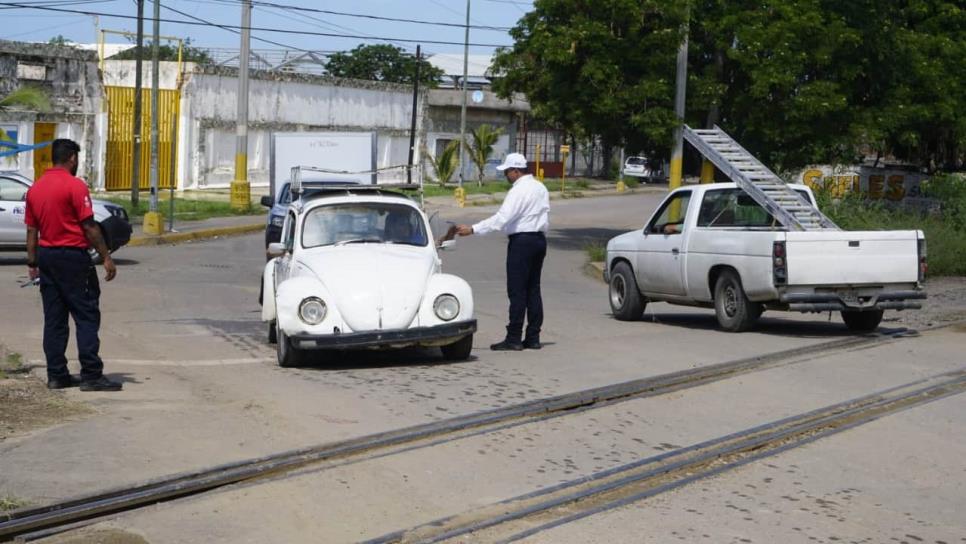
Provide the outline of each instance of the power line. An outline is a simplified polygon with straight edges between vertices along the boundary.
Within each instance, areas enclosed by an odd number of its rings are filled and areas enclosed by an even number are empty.
[[[253,5],[258,6],[271,7],[294,11],[317,13],[340,16],[361,18],[395,22],[401,22],[426,25],[451,27],[458,28],[464,28],[465,24],[439,21],[432,21],[402,18],[397,18],[366,14],[344,12],[291,5],[280,4],[272,2],[258,1],[252,1]],[[509,27],[503,27],[484,25],[469,25],[473,29],[498,31],[505,32],[512,29]]]
[[[263,27],[250,27],[251,31],[272,32],[286,34],[358,39],[366,40],[367,39],[390,42],[425,43],[443,45],[464,45],[463,42],[455,42],[439,40],[397,38],[391,37],[356,35],[293,30]],[[66,13],[74,13],[82,15],[105,17],[131,20],[136,18],[136,16],[102,12],[70,9],[10,2],[0,3],[0,7],[30,9]],[[240,30],[241,26],[233,25],[225,25],[217,23],[167,19],[160,19],[161,22],[194,26],[201,26]],[[479,47],[508,47],[508,44],[472,43],[468,45]]]
[[[240,34],[240,31],[234,28],[227,26],[218,24],[165,5],[161,5],[166,9],[179,14],[190,18],[202,23],[216,27],[236,34]],[[307,50],[282,43],[271,40],[265,39],[255,36],[251,36],[252,39],[262,42],[267,43],[288,49],[300,51],[306,53],[313,52],[308,50]]]

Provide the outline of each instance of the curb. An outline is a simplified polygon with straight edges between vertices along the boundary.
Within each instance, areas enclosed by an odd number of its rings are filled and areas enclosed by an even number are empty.
[[[587,262],[584,266],[584,273],[598,280],[603,283],[604,281],[604,262]]]
[[[166,233],[159,235],[145,235],[132,237],[127,245],[128,247],[161,245],[166,244],[173,244],[187,241],[207,239],[223,236],[228,236],[245,234],[257,232],[264,230],[265,226],[264,221],[256,224],[241,225],[225,227],[215,227],[186,232],[180,232]]]

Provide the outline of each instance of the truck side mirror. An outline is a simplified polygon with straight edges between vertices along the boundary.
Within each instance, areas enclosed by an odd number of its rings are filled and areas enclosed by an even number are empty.
[[[274,206],[274,200],[272,196],[268,195],[261,196],[260,203],[262,206],[270,208]]]

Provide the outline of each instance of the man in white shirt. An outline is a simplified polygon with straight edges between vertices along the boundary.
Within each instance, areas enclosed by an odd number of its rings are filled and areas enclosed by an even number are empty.
[[[512,186],[500,208],[494,215],[473,225],[458,225],[457,232],[462,236],[500,231],[506,233],[509,239],[506,260],[509,319],[504,340],[490,346],[493,351],[515,351],[541,348],[539,336],[543,320],[543,308],[540,287],[541,272],[547,248],[545,235],[549,227],[549,194],[544,185],[527,172],[527,159],[520,153],[510,153],[497,169],[502,171]],[[526,317],[526,336],[522,335]]]

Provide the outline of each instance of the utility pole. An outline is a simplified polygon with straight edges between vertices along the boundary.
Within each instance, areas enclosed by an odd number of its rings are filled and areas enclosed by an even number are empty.
[[[151,101],[151,128],[150,157],[150,201],[149,210],[144,216],[144,222],[143,229],[146,234],[153,234],[157,235],[163,233],[163,222],[158,209],[159,152],[159,124],[158,105],[159,83],[159,51],[160,29],[160,0],[154,0],[153,40],[152,47],[152,78]]]
[[[237,98],[237,114],[235,172],[234,179],[231,184],[231,207],[236,210],[248,210],[250,206],[250,185],[247,174],[248,120],[249,66],[250,46],[251,13],[252,7],[251,0],[242,0],[241,38],[239,64],[239,82]]]
[[[467,97],[468,57],[468,51],[470,16],[470,0],[466,1],[466,15],[464,45],[464,57],[462,83],[462,95],[461,118],[459,168],[459,189],[463,190],[465,153],[465,144]]]
[[[144,0],[137,0],[137,27],[136,50],[136,67],[134,97],[133,140],[133,155],[131,195],[131,205],[136,208],[139,202],[141,155],[142,107],[142,81],[143,59],[143,32]]]
[[[688,39],[688,28],[691,8],[687,7],[682,40],[677,56],[675,102],[675,115],[677,119],[677,123],[674,134],[674,147],[672,152],[670,169],[669,190],[673,191],[682,185],[683,163],[683,130],[685,111],[686,85],[687,77]]]
[[[413,100],[411,126],[410,139],[407,174],[407,183],[412,185],[412,171],[414,159],[415,147],[415,136],[417,116],[417,100],[419,88],[420,64],[421,59],[420,52],[420,45],[417,45],[416,52],[416,58],[413,91]]]

